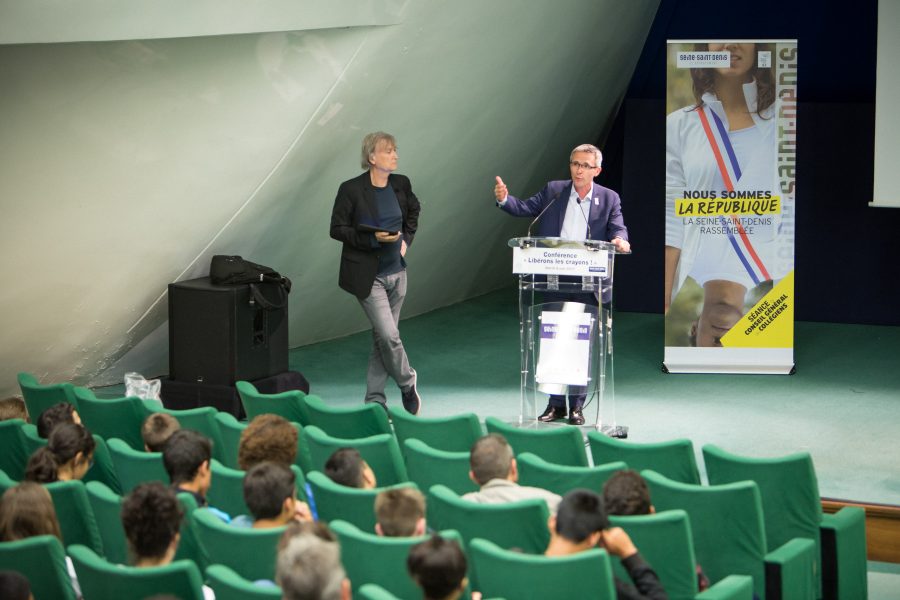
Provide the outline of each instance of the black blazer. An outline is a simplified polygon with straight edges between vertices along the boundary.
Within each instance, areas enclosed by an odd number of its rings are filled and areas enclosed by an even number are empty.
[[[377,216],[374,191],[368,170],[359,176],[344,182],[340,185],[334,204],[331,220],[330,233],[331,237],[343,243],[338,286],[361,299],[369,297],[377,272],[381,246],[376,240],[374,233],[360,230],[360,225],[376,225]],[[411,246],[417,227],[420,208],[420,203],[412,191],[409,179],[404,175],[390,174],[388,181],[396,194],[402,214],[403,227],[402,235],[407,247]]]

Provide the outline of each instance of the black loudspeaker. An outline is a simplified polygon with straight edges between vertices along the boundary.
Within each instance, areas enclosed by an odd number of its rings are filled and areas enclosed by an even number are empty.
[[[287,307],[267,311],[253,301],[249,285],[213,285],[207,277],[169,284],[169,378],[176,381],[217,385],[232,385],[239,380],[251,381],[269,377],[288,370],[288,320]],[[267,286],[263,285],[259,287],[265,295]],[[273,294],[271,300],[277,301]]]

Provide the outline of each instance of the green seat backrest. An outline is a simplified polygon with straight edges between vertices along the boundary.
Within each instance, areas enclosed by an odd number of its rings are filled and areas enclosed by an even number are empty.
[[[361,438],[348,439],[332,437],[317,427],[307,426],[302,428],[301,439],[308,448],[312,470],[322,471],[329,457],[340,448],[349,447],[357,449],[375,473],[378,486],[386,486],[408,481],[408,475],[395,437],[390,434],[382,434]]]
[[[157,412],[167,413],[178,419],[178,423],[182,429],[191,429],[206,436],[213,444],[213,458],[224,464],[227,456],[227,449],[222,438],[222,433],[219,427],[219,423],[215,416],[220,412],[211,406],[202,406],[198,408],[190,408],[182,410],[163,408],[156,403],[144,402],[146,409],[155,408]]]
[[[547,524],[549,513],[545,500],[539,499],[529,499],[503,504],[481,504],[465,500],[444,485],[435,485],[429,489],[427,501],[427,522],[433,529],[452,529],[458,531],[468,543],[476,537],[489,539],[503,548],[516,548],[528,553],[542,553],[546,549],[550,536]]]
[[[280,415],[290,421],[297,422],[304,426],[308,424],[308,420],[304,402],[305,395],[302,391],[296,390],[274,394],[262,394],[251,383],[244,381],[238,381],[235,386],[238,392],[248,420],[252,420],[257,415],[269,413]]]
[[[112,399],[99,399],[91,395],[80,393],[79,398],[79,413],[84,424],[91,432],[105,439],[114,438],[121,439],[137,450],[144,450],[141,429],[144,415],[142,402],[139,398],[131,397]]]
[[[116,438],[111,438],[107,443],[119,480],[123,494],[127,494],[140,483],[152,481],[159,481],[167,485],[169,484],[169,478],[164,466],[161,452],[145,452],[135,450],[125,442]]]
[[[423,596],[421,590],[409,576],[406,566],[406,560],[411,547],[428,539],[428,536],[400,537],[381,537],[370,531],[363,531],[345,520],[336,520],[329,523],[330,527],[339,538],[341,550],[341,559],[351,583],[354,587],[354,595],[363,583],[375,583],[399,598],[415,598]],[[441,532],[442,537],[456,540],[462,546],[464,541],[456,531]]]
[[[486,428],[489,433],[498,433],[504,436],[512,448],[515,454],[530,452],[539,456],[551,463],[574,466],[589,466],[583,438],[580,429],[573,427],[562,427],[539,429],[528,429],[515,427],[494,417],[489,417],[484,420]]]
[[[34,376],[28,373],[22,372],[18,375],[18,381],[28,413],[30,420],[35,424],[43,411],[52,406],[61,402],[67,402],[75,406],[77,410],[81,410],[75,392],[75,387],[70,383],[41,385]]]
[[[235,527],[224,522],[206,508],[198,508],[192,514],[199,538],[208,555],[210,564],[222,564],[232,569],[243,578],[253,581],[263,579],[274,580],[278,540],[287,528],[281,527],[266,529],[258,529]]]
[[[696,565],[690,521],[686,512],[682,510],[669,510],[653,514],[630,516],[609,516],[610,525],[624,529],[640,552],[642,556],[654,569],[668,595],[670,600],[692,600],[698,592]],[[614,572],[622,581],[631,581],[618,559],[612,559]]]
[[[215,416],[218,425],[222,443],[221,455],[220,462],[226,466],[233,468],[238,468],[238,452],[241,435],[247,426],[247,423],[241,423],[235,417],[229,413],[219,411]]]
[[[617,471],[627,469],[625,462],[615,462],[592,467],[584,466],[570,466],[551,463],[532,453],[527,452],[519,454],[516,458],[520,485],[539,487],[553,492],[561,496],[576,488],[585,488],[601,494],[605,481]]]
[[[111,563],[125,564],[129,562],[126,538],[121,519],[121,513],[122,497],[100,482],[89,482],[85,486],[89,500],[103,545],[104,557]]]
[[[48,444],[48,440],[39,436],[36,426],[33,424],[25,424],[20,427],[21,439],[27,457],[31,457],[37,450],[44,447]]]
[[[97,434],[93,434],[95,444],[95,448],[93,458],[94,464],[88,471],[83,479],[85,483],[94,481],[102,483],[118,494],[122,491],[121,484],[107,444],[105,440]]]
[[[712,583],[734,573],[753,576],[755,592],[762,600],[765,596],[764,560],[766,552],[766,542],[759,489],[753,481],[747,481],[715,486],[701,486],[674,481],[652,471],[642,471],[642,475],[647,482],[655,508],[659,511],[682,509],[688,514],[691,525],[696,559]]]
[[[480,488],[469,478],[470,452],[453,452],[434,449],[421,440],[412,438],[404,441],[403,450],[409,477],[421,489],[429,489],[432,485],[444,484],[459,495],[476,491]]]
[[[655,443],[634,443],[611,438],[599,432],[589,431],[587,436],[594,465],[618,461],[625,462],[630,468],[639,471],[649,469],[661,474],[672,480],[700,485],[700,479],[692,443],[688,438]]]
[[[747,480],[755,481],[759,488],[765,517],[766,534],[769,551],[776,549],[796,537],[806,537],[814,540],[819,548],[819,528],[823,515],[816,476],[811,456],[805,452],[777,458],[757,458],[743,457],[731,454],[709,443],[702,448],[708,478],[711,485],[723,484]]]
[[[16,486],[19,482],[11,478],[0,468],[0,497],[8,489]]]
[[[0,421],[0,446],[3,450],[0,454],[0,468],[12,479],[18,481],[23,479],[26,465],[30,456],[24,443],[22,429],[25,424],[23,419],[11,419],[4,421]]]
[[[99,554],[103,555],[102,539],[87,494],[84,483],[79,480],[60,481],[44,484],[51,496],[60,526],[65,547],[75,544],[81,544],[89,547]]]
[[[306,474],[306,478],[311,488],[317,513],[320,520],[327,522],[337,519],[348,521],[364,531],[373,531],[376,522],[374,510],[374,501],[378,493],[384,489],[390,488],[409,487],[417,489],[414,483],[406,483],[372,489],[363,489],[347,487],[334,482],[321,472],[313,471]]]
[[[380,434],[391,434],[392,430],[384,409],[374,403],[348,406],[329,406],[320,397],[313,395],[308,395],[304,398],[307,414],[308,424],[316,426],[331,436],[343,438],[362,438]]]
[[[238,515],[249,514],[243,495],[243,479],[246,471],[226,467],[213,458],[211,465],[212,471],[212,479],[210,488],[207,494],[207,499],[210,506],[225,512],[233,517]]]
[[[208,567],[205,571],[210,587],[214,591],[216,600],[279,600],[283,597],[280,587],[269,585],[259,585],[242,577],[233,570],[225,565],[215,564]]]
[[[57,538],[51,535],[43,535],[20,540],[0,543],[0,570],[11,570],[19,572],[28,579],[35,600],[75,600],[76,596],[71,584],[71,580],[68,574],[63,546]]]
[[[186,492],[176,494],[184,514],[180,529],[180,541],[176,551],[175,560],[187,559],[194,562],[202,572],[210,563],[208,555],[200,540],[196,524],[193,518],[193,512],[199,508],[194,496]]]
[[[472,446],[483,434],[482,428],[478,418],[474,413],[464,413],[447,417],[427,418],[410,414],[403,408],[388,407],[392,419],[394,431],[401,446],[406,439],[419,439],[433,448],[450,452],[470,452]]]
[[[183,600],[203,600],[202,578],[196,565],[189,561],[178,560],[163,566],[141,568],[114,564],[104,560],[87,547],[79,545],[68,546],[68,552],[74,564],[78,580],[85,599],[120,598],[143,598],[160,595],[170,595]]]
[[[604,550],[595,549],[560,557],[546,557],[541,554],[527,554],[506,550],[486,539],[475,539],[469,543],[469,553],[471,568],[478,583],[478,589],[487,597],[504,595],[511,598],[556,598],[563,597],[590,600],[614,600],[616,596],[608,554]]]

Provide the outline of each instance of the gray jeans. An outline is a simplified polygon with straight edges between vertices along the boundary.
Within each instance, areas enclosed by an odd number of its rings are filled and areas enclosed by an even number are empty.
[[[407,278],[406,269],[394,274],[376,277],[370,295],[359,302],[372,326],[373,344],[368,364],[366,402],[386,403],[385,385],[389,375],[402,390],[414,383],[414,374],[410,366],[398,329],[400,311],[406,294]]]

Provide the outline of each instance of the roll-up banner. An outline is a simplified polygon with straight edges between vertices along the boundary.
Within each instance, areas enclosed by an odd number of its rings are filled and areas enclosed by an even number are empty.
[[[797,110],[797,40],[672,40],[668,41],[667,76],[665,302],[665,341],[664,364],[668,372],[788,374],[793,368],[795,193]]]

